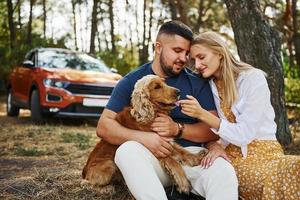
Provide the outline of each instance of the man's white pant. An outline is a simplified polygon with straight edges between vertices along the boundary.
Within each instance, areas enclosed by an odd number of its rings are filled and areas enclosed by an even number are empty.
[[[169,186],[172,184],[169,177],[161,166],[158,160],[148,149],[138,142],[133,141],[129,141],[124,143],[117,149],[115,157],[115,162],[120,170],[132,195],[138,200],[167,200],[167,197],[163,186]],[[208,200],[238,200],[238,183],[235,171],[231,164],[222,158],[217,158],[213,164],[208,169],[204,169],[199,166],[191,167],[184,166],[183,168],[192,186],[192,192],[196,194],[204,197]],[[187,150],[195,154],[204,148],[200,147],[186,147]]]

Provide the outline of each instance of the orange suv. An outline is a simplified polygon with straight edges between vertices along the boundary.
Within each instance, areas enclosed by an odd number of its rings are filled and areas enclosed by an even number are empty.
[[[15,67],[10,76],[7,89],[7,116],[19,116],[19,108],[31,109],[31,119],[36,123],[44,122],[44,116],[87,117],[99,117],[110,97],[112,91],[117,82],[122,78],[121,75],[114,73],[100,60],[94,58],[84,53],[76,52],[64,49],[52,48],[36,48],[27,53],[24,61],[21,66]]]

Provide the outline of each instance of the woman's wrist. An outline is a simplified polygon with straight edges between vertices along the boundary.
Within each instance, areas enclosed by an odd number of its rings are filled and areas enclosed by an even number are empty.
[[[197,116],[198,120],[205,122],[206,122],[207,119],[206,119],[209,114],[212,114],[206,110],[202,109],[202,111],[198,112],[198,118]]]
[[[199,120],[207,124],[212,128],[214,128],[218,130],[220,126],[221,121],[219,117],[210,112],[211,111],[204,110],[203,112],[199,113],[198,117],[198,121]]]

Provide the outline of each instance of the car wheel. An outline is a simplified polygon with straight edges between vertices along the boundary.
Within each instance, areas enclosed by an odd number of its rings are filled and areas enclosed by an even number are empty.
[[[19,114],[19,112],[20,108],[13,104],[12,90],[11,87],[8,91],[7,96],[7,115],[10,116],[18,116]]]
[[[41,111],[41,108],[39,94],[38,90],[33,90],[31,94],[30,108],[31,112],[31,120],[35,123],[40,124],[44,122],[44,117]]]

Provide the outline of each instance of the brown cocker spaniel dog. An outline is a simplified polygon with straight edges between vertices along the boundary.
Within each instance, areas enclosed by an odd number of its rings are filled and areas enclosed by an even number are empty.
[[[176,106],[175,104],[179,97],[179,90],[169,86],[160,77],[153,75],[148,75],[137,81],[135,85],[131,100],[131,106],[124,109],[124,110],[117,114],[116,119],[120,124],[128,128],[143,131],[151,131],[151,125],[158,112],[166,114],[169,114],[171,109],[172,109]],[[109,184],[111,180],[118,170],[114,162],[115,153],[118,146],[111,144],[101,139],[90,154],[81,176],[92,184],[103,185]],[[173,142],[171,142],[173,148],[170,156],[162,158],[158,158],[162,166],[169,175],[176,186],[179,192],[189,193],[191,186],[183,170],[181,165],[195,166],[199,164],[205,153],[200,152],[199,154],[191,154],[179,145]]]

